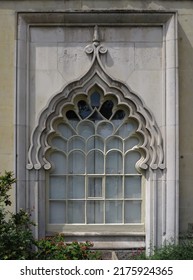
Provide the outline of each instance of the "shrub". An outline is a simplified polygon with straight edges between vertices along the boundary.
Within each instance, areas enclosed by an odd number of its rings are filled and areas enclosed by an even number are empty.
[[[101,259],[100,253],[95,251],[90,250],[93,246],[92,242],[87,241],[83,243],[81,242],[77,242],[75,241],[71,243],[65,243],[64,239],[64,235],[60,234],[50,237],[37,241],[36,245],[38,249],[36,255],[36,259],[43,260],[94,260]]]
[[[193,260],[193,240],[191,239],[184,239],[178,244],[173,244],[175,243],[171,241],[159,248],[155,248],[150,256],[148,256],[143,252],[139,254],[140,253],[134,253],[130,258],[130,259],[141,260]]]
[[[33,259],[33,252],[32,248],[35,243],[31,229],[31,225],[35,225],[31,222],[30,215],[21,209],[18,213],[12,213],[5,210],[6,205],[11,205],[10,195],[8,193],[11,188],[13,183],[16,181],[11,172],[5,172],[6,175],[0,176],[0,260],[16,260]]]

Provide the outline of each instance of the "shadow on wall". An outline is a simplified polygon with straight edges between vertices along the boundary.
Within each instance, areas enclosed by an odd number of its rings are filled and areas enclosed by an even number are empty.
[[[180,231],[183,232],[189,228],[188,224],[193,222],[192,214],[193,212],[193,206],[192,201],[193,191],[192,187],[193,183],[193,175],[192,171],[193,167],[193,133],[192,122],[193,116],[192,112],[193,104],[193,96],[192,92],[193,88],[193,32],[186,33],[181,24],[179,22],[178,27],[178,45],[179,67],[179,131],[180,135],[179,139],[180,157],[180,185],[179,189],[180,207]],[[187,20],[189,19],[185,19],[186,25],[187,27]],[[188,29],[190,30],[190,25]]]

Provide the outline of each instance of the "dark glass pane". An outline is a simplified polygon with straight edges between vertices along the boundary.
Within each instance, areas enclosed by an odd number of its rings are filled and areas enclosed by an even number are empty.
[[[100,94],[98,92],[94,92],[91,96],[90,98],[91,102],[91,105],[94,109],[94,107],[99,108],[100,104]]]
[[[70,111],[67,111],[66,115],[69,120],[79,120],[78,116],[76,114],[73,110],[68,110]]]
[[[112,119],[115,120],[119,120],[124,119],[125,115],[125,112],[122,110],[118,110],[114,115]]]
[[[89,106],[85,101],[82,100],[78,102],[79,114],[83,119],[87,117],[91,114],[91,110]]]
[[[100,114],[96,111],[92,112],[94,113],[89,117],[90,120],[94,122],[98,120],[102,120],[102,118]]]
[[[104,102],[100,110],[100,112],[105,118],[109,119],[112,115],[112,110],[114,105],[112,101],[110,100],[108,100]]]

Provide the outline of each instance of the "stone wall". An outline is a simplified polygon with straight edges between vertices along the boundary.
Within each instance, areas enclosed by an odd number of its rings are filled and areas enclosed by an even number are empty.
[[[193,87],[193,16],[193,1],[187,1],[115,1],[48,1],[29,1],[0,1],[0,171],[9,170],[16,171],[15,162],[16,158],[15,151],[15,147],[17,143],[15,143],[15,116],[16,70],[17,23],[17,12],[60,12],[80,10],[80,11],[117,9],[121,10],[154,11],[176,11],[178,15],[178,42],[179,74],[179,131],[179,148],[180,156],[179,161],[180,183],[179,187],[180,215],[180,230],[185,232],[188,228],[188,224],[193,223],[192,213],[193,211],[193,202],[192,204],[193,191],[192,187],[193,181],[193,174],[192,170],[193,164],[193,140],[192,119],[193,97],[192,91]],[[13,202],[14,200],[14,191],[13,193]]]

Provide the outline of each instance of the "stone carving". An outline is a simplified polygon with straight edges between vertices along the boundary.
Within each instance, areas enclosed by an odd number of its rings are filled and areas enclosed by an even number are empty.
[[[91,66],[85,74],[81,78],[70,83],[59,93],[54,96],[39,117],[38,124],[32,133],[30,147],[28,153],[28,161],[27,168],[37,170],[43,168],[47,170],[51,168],[51,165],[46,156],[48,150],[51,148],[48,140],[51,134],[55,133],[54,124],[56,120],[63,119],[63,111],[66,106],[73,107],[74,102],[74,98],[81,94],[87,95],[91,88],[95,86],[99,87],[104,93],[104,95],[115,95],[120,105],[128,107],[130,113],[128,117],[136,119],[139,125],[137,131],[138,133],[142,135],[143,141],[134,148],[141,154],[141,158],[137,163],[138,170],[145,170],[149,168],[154,169],[165,169],[163,145],[161,133],[152,114],[138,95],[132,92],[126,84],[117,80],[109,75],[104,68],[101,61],[100,56],[106,54],[107,50],[104,46],[100,44],[98,27],[96,25],[94,29],[93,43],[85,47],[85,51],[87,54],[92,56],[92,61]]]

